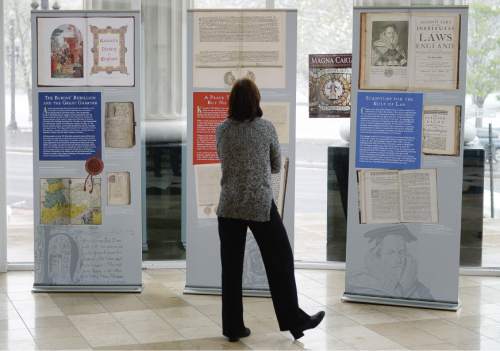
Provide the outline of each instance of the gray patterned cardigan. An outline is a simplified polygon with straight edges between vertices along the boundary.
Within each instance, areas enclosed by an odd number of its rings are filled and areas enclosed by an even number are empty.
[[[264,222],[269,221],[271,204],[273,196],[271,185],[271,173],[279,173],[281,162],[280,146],[275,128],[270,122],[262,118],[257,118],[252,121],[239,122],[228,118],[217,127],[216,134],[217,150],[222,166],[221,193],[217,213],[218,217],[223,217]]]

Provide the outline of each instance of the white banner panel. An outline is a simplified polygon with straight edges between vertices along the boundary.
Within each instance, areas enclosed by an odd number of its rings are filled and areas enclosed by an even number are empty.
[[[220,169],[215,150],[214,126],[223,121],[227,115],[227,101],[231,87],[235,80],[242,77],[253,79],[260,89],[262,100],[261,105],[265,117],[275,124],[281,145],[283,159],[288,158],[290,163],[283,165],[288,171],[288,176],[275,179],[276,184],[286,184],[286,193],[276,201],[279,207],[282,203],[284,223],[293,248],[294,220],[296,70],[297,10],[189,10],[188,15],[188,63],[187,88],[188,114],[187,147],[183,156],[183,189],[185,193],[183,200],[183,229],[187,237],[187,271],[186,292],[197,293],[219,293],[221,282],[220,252],[217,222],[215,211],[218,202]],[[244,266],[243,287],[246,294],[268,294],[268,285],[263,263],[255,240],[249,231],[247,238]]]
[[[140,291],[142,287],[142,208],[141,155],[142,151],[140,93],[140,11],[113,12],[105,11],[33,11],[31,19],[32,28],[33,80],[33,133],[35,273],[34,291]]]
[[[399,8],[354,7],[353,40],[353,70],[351,136],[350,143],[346,280],[344,300],[351,301],[456,310],[459,306],[458,295],[463,155],[463,128],[465,97],[468,7],[397,7]],[[407,131],[396,127],[377,132],[379,124],[388,121],[394,109],[401,108],[394,125],[408,122],[410,117],[406,104],[416,93],[423,93],[422,107],[417,120],[424,127],[414,133],[419,139],[415,158],[418,162],[405,164],[394,156],[403,157],[401,153]],[[383,158],[386,164],[404,164],[400,167],[382,166],[367,169],[359,159],[376,164],[382,154],[378,148],[390,147]],[[391,144],[384,141],[390,134],[397,138]],[[373,148],[359,147],[367,141],[374,144]],[[391,101],[397,95],[398,101]],[[380,109],[388,109],[381,114]]]

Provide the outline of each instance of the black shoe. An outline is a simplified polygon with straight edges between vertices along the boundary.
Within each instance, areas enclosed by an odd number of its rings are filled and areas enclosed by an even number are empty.
[[[310,319],[306,321],[303,325],[296,329],[291,329],[290,332],[293,336],[296,341],[298,339],[305,335],[304,334],[303,331],[310,329],[312,329],[319,325],[323,319],[325,315],[325,311],[321,311],[310,317]]]
[[[251,330],[248,328],[243,328],[245,329],[241,332],[235,335],[230,336],[226,335],[226,337],[228,337],[229,342],[235,342],[239,341],[240,338],[247,337],[251,334]]]

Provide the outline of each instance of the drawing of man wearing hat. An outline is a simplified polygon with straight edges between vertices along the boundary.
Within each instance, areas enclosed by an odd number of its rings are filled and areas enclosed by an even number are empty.
[[[405,225],[399,224],[393,226],[375,229],[367,232],[364,235],[372,245],[365,257],[364,270],[354,275],[349,282],[352,289],[358,293],[362,294],[406,298],[411,298],[425,300],[434,300],[430,290],[422,283],[418,279],[417,261],[410,253],[407,247],[408,243],[418,240],[408,229]]]

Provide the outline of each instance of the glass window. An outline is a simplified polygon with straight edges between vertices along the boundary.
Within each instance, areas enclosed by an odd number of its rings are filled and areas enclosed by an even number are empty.
[[[6,160],[7,172],[6,176],[7,188],[7,262],[33,262],[33,172],[32,163],[33,151],[32,138],[31,59],[31,24],[30,20],[31,0],[7,0],[2,3],[4,7],[4,42],[5,64],[4,68],[5,84],[4,92],[6,109],[5,113],[6,133]],[[64,0],[59,2],[60,8],[73,10],[82,8],[84,1]]]
[[[266,0],[194,0],[193,3],[194,4],[193,8],[212,8],[210,9],[219,8],[266,8]]]
[[[298,10],[297,27],[297,85],[296,136],[297,140],[296,149],[296,183],[295,190],[296,194],[295,225],[295,256],[297,260],[311,261],[342,260],[344,256],[337,257],[335,247],[339,246],[342,253],[345,246],[345,241],[333,244],[333,235],[327,227],[328,181],[328,152],[329,146],[341,142],[339,131],[342,126],[349,122],[344,119],[313,119],[308,117],[308,84],[309,77],[308,54],[318,54],[351,53],[352,33],[352,1],[328,0],[307,1],[303,0],[275,0],[275,8],[290,8]]]
[[[4,72],[6,85],[4,90],[6,107],[5,116],[5,122],[7,126],[6,136],[7,228],[8,242],[7,260],[11,262],[33,261],[33,200],[32,143],[31,88],[31,51],[30,0],[21,1],[8,0],[3,3],[4,9],[4,45],[5,61]]]
[[[297,89],[296,204],[295,256],[297,260],[314,261],[343,261],[345,257],[345,182],[347,175],[338,174],[338,163],[346,162],[348,149],[341,136],[347,129],[348,119],[309,119],[308,114],[308,55],[316,53],[350,53],[352,44],[352,1],[328,0],[193,0],[194,8],[265,8],[268,3],[278,8],[298,9]],[[144,259],[185,259],[185,250],[181,236],[181,164],[182,134],[186,127],[184,49],[186,1],[141,0],[145,39],[145,54],[146,174],[147,237],[143,246]],[[461,263],[466,266],[499,267],[500,263],[500,186],[498,179],[500,156],[500,68],[498,60],[500,54],[500,6],[496,0],[470,0],[465,137],[471,142],[465,147]],[[5,0],[4,5],[5,84],[7,169],[8,262],[31,262],[33,258],[33,193],[32,152],[30,0]],[[81,10],[85,2],[89,9],[129,9],[138,2],[131,0],[59,0],[61,9]],[[344,153],[329,154],[335,146],[340,146]],[[489,136],[489,124],[492,128],[491,140]]]
[[[469,18],[467,64],[467,97],[465,107],[466,120],[465,127],[464,174],[461,247],[461,262],[462,266],[487,267],[500,267],[500,182],[498,181],[500,173],[500,68],[500,29],[497,24],[500,20],[500,6],[498,1],[486,0],[471,0],[469,4]]]

